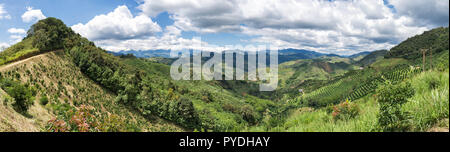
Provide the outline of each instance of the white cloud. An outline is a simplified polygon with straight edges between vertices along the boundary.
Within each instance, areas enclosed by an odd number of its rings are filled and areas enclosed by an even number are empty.
[[[143,15],[136,16],[134,17],[126,6],[118,6],[114,11],[107,14],[106,15],[102,14],[95,17],[86,24],[82,24],[80,23],[73,26],[72,25],[72,29],[80,34],[85,37],[92,40],[103,40],[110,39],[123,40],[135,38],[141,38],[153,35],[155,33],[161,31],[161,27],[156,23],[152,21],[150,17]]]
[[[34,9],[31,7],[27,7],[27,11],[21,16],[23,21],[24,22],[29,23],[31,22],[35,22],[39,20],[47,18],[46,17],[46,15],[45,17],[40,9]]]
[[[297,1],[287,0],[276,1],[270,0],[241,0],[243,1],[217,0],[213,1],[209,0],[174,0],[170,1],[160,0],[144,0],[138,8],[142,10],[144,14],[155,16],[159,13],[166,11],[172,14],[176,25],[183,29],[204,32],[236,31],[240,31],[241,24],[256,28],[271,28],[292,29],[297,28],[320,29],[334,29],[339,23],[344,22],[347,16],[361,17],[365,20],[376,19],[383,19],[390,10],[384,6],[382,0],[360,1],[336,1],[332,2],[321,0],[295,0]]]
[[[12,44],[20,42],[25,36],[26,32],[24,29],[18,28],[10,28],[9,30],[8,28],[8,33],[12,34],[10,36],[11,41],[10,43]]]
[[[23,41],[21,40],[25,37],[22,35],[11,35],[10,37],[11,41],[12,39],[11,44],[19,43],[17,42]]]
[[[164,50],[169,49],[173,50],[186,49],[192,49],[214,51],[219,51],[218,46],[213,46],[201,41],[201,39],[197,39],[193,38],[191,39],[187,39],[179,37],[182,31],[174,26],[167,26],[164,30],[165,33],[160,37],[152,36],[144,38],[140,38],[123,40],[112,39],[98,40],[94,42],[98,45],[105,49],[110,51],[133,50],[155,50],[162,49]],[[201,48],[199,47],[201,44]]]
[[[71,27],[73,30],[93,41],[99,46],[109,51],[134,50],[145,50],[168,49],[175,49],[192,48],[196,47],[195,44],[202,44],[203,46],[207,46],[207,44],[195,39],[189,39],[181,38],[181,29],[175,26],[166,26],[164,30],[156,23],[151,20],[151,18],[146,15],[142,14],[134,17],[126,6],[118,6],[115,10],[109,13],[96,16],[86,24],[77,24]],[[159,31],[163,34],[158,35]]]
[[[390,0],[389,2],[394,6],[399,15],[409,16],[413,18],[416,24],[426,25],[430,24],[436,26],[449,26],[449,0],[425,0],[427,1],[421,0]]]
[[[2,51],[10,46],[8,43],[4,43],[0,42],[0,51]]]
[[[4,4],[0,4],[0,20],[5,19],[11,19],[11,17],[5,9],[4,6]]]
[[[7,30],[9,31],[8,32],[12,34],[26,34],[26,33],[25,29],[19,28],[11,28]]]
[[[383,0],[360,0],[344,1],[338,0],[334,1],[322,0],[283,0],[279,1],[267,0],[173,0],[169,1],[163,0],[141,0],[138,9],[142,10],[142,13],[151,16],[167,11],[174,21],[174,26],[184,31],[191,31],[209,33],[232,32],[256,36],[252,41],[261,43],[276,44],[284,47],[305,48],[322,52],[343,53],[358,51],[369,51],[379,49],[388,49],[409,37],[413,36],[434,27],[429,24],[415,24],[420,16],[436,22],[443,22],[448,24],[448,15],[448,1],[440,0],[434,0],[426,5],[421,5],[430,1],[408,0],[396,0],[415,6],[410,8],[407,4],[392,3],[398,11],[398,14],[384,4]],[[424,12],[442,17],[432,17],[424,15],[416,15]],[[418,6],[422,9],[413,9]]]

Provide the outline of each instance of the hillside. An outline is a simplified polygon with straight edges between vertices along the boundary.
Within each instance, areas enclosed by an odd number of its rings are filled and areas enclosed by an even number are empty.
[[[286,62],[279,65],[279,87],[277,91],[278,96],[289,95],[289,96],[297,94],[299,89],[302,89],[309,92],[315,89],[319,86],[338,77],[343,75],[349,71],[358,69],[358,67],[352,64],[352,59],[347,58],[335,57],[322,57],[315,59],[304,59]]]
[[[421,49],[431,49],[435,55],[436,54],[449,49],[449,27],[443,27],[439,28],[433,29],[429,31],[426,31],[422,34],[409,38],[398,45],[394,47],[386,54],[385,58],[395,58],[416,59],[422,57]]]
[[[44,131],[50,127],[48,121],[55,118],[66,119],[61,115],[69,115],[70,108],[75,111],[80,110],[81,105],[88,106],[92,108],[93,115],[98,119],[99,126],[99,131],[179,131],[183,129],[159,119],[150,120],[140,115],[134,111],[114,102],[116,95],[106,90],[85,76],[81,72],[67,57],[62,50],[39,55],[16,62],[4,66],[0,66],[0,72],[3,79],[10,79],[21,83],[34,89],[36,93],[34,102],[28,112],[25,116],[13,110],[12,101],[5,101],[4,98],[10,98],[7,94],[3,92],[2,97],[2,107],[9,110],[0,112],[0,116],[2,117],[1,126],[8,126],[8,128],[0,127],[4,131]],[[44,96],[48,99],[48,103],[39,103]],[[28,124],[28,128],[23,128],[24,124]],[[27,121],[33,123],[26,123]]]
[[[284,121],[274,124],[266,124],[250,128],[246,131],[254,131],[259,132],[263,131],[278,132],[369,132],[379,132],[386,131],[379,125],[380,115],[379,93],[378,90],[368,94],[362,98],[353,101],[343,102],[337,105],[324,108],[299,107],[291,109],[290,112],[283,117]],[[420,132],[424,131],[437,132],[448,132],[449,124],[449,75],[448,71],[438,71],[426,72],[418,74],[405,80],[404,83],[411,83],[416,93],[407,100],[409,101],[402,106],[402,111],[407,111],[409,116],[407,124],[401,124],[408,127],[395,131],[409,131]],[[428,87],[432,82],[436,82],[437,85],[432,88]]]
[[[375,62],[381,60],[379,59],[383,59],[387,52],[387,50],[377,50],[379,51],[375,51],[368,54],[363,57],[357,61],[356,62],[355,64],[365,67],[363,66],[367,66]]]
[[[418,35],[405,41],[390,50],[385,56],[387,58],[383,58],[383,56],[386,52],[385,50],[375,51],[356,62],[356,65],[366,65],[367,67],[357,70],[350,70],[343,75],[327,82],[324,86],[323,83],[312,83],[313,86],[321,86],[319,87],[309,87],[317,90],[312,91],[307,89],[307,94],[300,97],[294,97],[296,101],[301,102],[309,106],[324,106],[338,103],[346,99],[354,100],[364,96],[374,91],[378,87],[380,83],[386,80],[393,81],[402,81],[407,78],[411,73],[413,75],[419,72],[418,68],[421,65],[420,58],[413,58],[409,56],[404,58],[391,56],[391,54],[397,52],[398,48],[404,47],[413,41],[429,39],[439,41],[439,43],[443,43],[441,40],[443,35],[448,35],[448,28],[438,28],[430,31],[424,32],[424,34]],[[448,50],[443,50],[434,54],[433,64],[441,70],[448,69]],[[428,43],[420,43],[415,45],[413,46],[423,48],[429,45]],[[300,73],[306,73],[301,71],[313,71],[311,70],[299,70]],[[443,44],[444,46],[440,46],[435,48],[442,48],[447,47]],[[425,67],[429,68],[429,62]]]
[[[364,51],[362,52],[361,52],[348,56],[348,58],[358,58],[363,57],[371,53],[372,52]]]

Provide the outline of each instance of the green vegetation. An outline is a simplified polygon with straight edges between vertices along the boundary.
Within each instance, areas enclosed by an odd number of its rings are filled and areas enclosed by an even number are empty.
[[[360,110],[357,104],[353,103],[348,100],[346,100],[346,101],[333,107],[333,113],[332,111],[333,120],[348,120],[356,117],[360,112]]]
[[[449,27],[443,27],[439,28],[424,32],[423,34],[419,35],[409,38],[403,42],[398,45],[394,47],[386,54],[385,58],[395,58],[416,59],[422,57],[421,49],[431,49],[434,53],[438,53],[449,49]]]
[[[32,40],[30,39],[24,39],[24,40],[0,52],[0,65],[1,65],[13,62],[24,59],[31,56],[35,55],[39,53],[38,49],[33,47],[32,44]]]
[[[411,122],[412,130],[417,131],[426,131],[439,121],[449,118],[449,75],[448,70],[441,72],[435,71],[431,71],[422,73],[411,79],[407,81],[412,84],[412,88],[414,88],[416,93],[409,101],[402,106],[402,111],[408,111],[411,115]]]
[[[45,94],[44,96],[40,98],[39,103],[42,105],[46,105],[49,101],[48,102],[48,98]]]
[[[14,103],[12,104],[17,112],[25,114],[29,108],[33,103],[34,97],[35,95],[32,89],[32,88],[23,85],[16,81],[15,81],[8,79],[1,79],[0,77],[0,88],[4,90],[14,99]]]
[[[341,77],[346,73],[359,67],[352,65],[352,60],[347,58],[333,57],[323,57],[316,59],[308,59],[292,61],[286,62],[279,65],[279,88],[275,94],[270,94],[271,98],[270,99],[274,100],[285,97],[287,98],[291,98],[298,95],[300,89],[307,93],[309,93],[317,89],[321,86],[328,84]]]
[[[28,34],[26,38],[25,39],[33,37],[33,46],[41,51],[49,51],[53,50],[62,49],[64,44],[66,44],[70,42],[66,42],[69,35],[74,35],[74,32],[68,28],[67,27],[61,20],[51,17],[48,18],[43,20],[42,20],[31,26],[31,27],[27,33]]]
[[[386,50],[379,50],[377,51],[371,52],[371,53],[365,56],[361,59],[357,61],[356,60],[356,65],[357,64],[364,67],[364,66],[368,66],[375,62],[380,60],[381,58],[382,60],[388,51]]]
[[[334,106],[315,109],[306,107],[300,108],[295,108],[291,109],[288,115],[284,116],[284,121],[275,126],[271,126],[263,124],[256,126],[247,128],[246,131],[271,131],[275,132],[282,131],[309,132],[331,132],[329,131],[344,132],[350,131],[357,132],[376,132],[383,131],[383,127],[379,127],[379,120],[381,112],[380,98],[380,94],[374,92],[350,103],[354,106],[348,106],[346,102]],[[402,99],[407,99],[405,103],[396,106],[401,108],[396,112],[402,112],[405,124],[401,126],[402,130],[398,128],[390,131],[427,131],[438,122],[449,118],[449,96],[448,90],[449,82],[448,75],[448,70],[443,72],[434,71],[421,73],[398,84],[380,87],[380,88],[391,89],[399,88],[398,92],[402,94]],[[337,119],[333,117],[335,111],[344,111],[345,107],[348,109],[359,109],[355,117],[348,119]],[[434,88],[428,86],[432,85],[434,80],[440,83]],[[415,94],[411,96],[411,89],[415,90]],[[406,90],[407,83],[412,85]],[[393,94],[386,90],[386,94]],[[435,79],[430,81],[425,79]],[[359,107],[357,108],[347,108],[349,107]],[[395,126],[395,123],[390,126]]]
[[[264,124],[246,129],[248,131],[359,131],[363,132],[372,131],[428,131],[437,124],[443,121],[448,121],[448,107],[449,102],[448,91],[449,82],[448,77],[448,50],[435,51],[431,59],[433,66],[430,65],[430,56],[427,56],[427,63],[425,67],[432,70],[423,72],[421,58],[393,58],[390,54],[388,59],[379,58],[362,70],[350,71],[341,76],[323,83],[309,83],[311,89],[315,86],[322,86],[309,92],[299,94],[291,100],[289,97],[283,99],[296,106],[291,106],[276,125],[270,125]],[[422,35],[414,37],[416,39],[423,39]],[[341,102],[349,99],[354,102]],[[422,48],[423,46],[418,45],[414,47]],[[425,32],[425,37],[429,32]],[[443,34],[434,34],[438,36]]]
[[[391,84],[391,82],[387,80],[386,84],[381,87],[377,91],[378,97],[379,95],[378,101],[380,105],[380,111],[378,115],[378,125],[382,131],[407,131],[409,126],[409,113],[401,110],[401,106],[406,103],[408,98],[412,97],[414,95],[414,91],[410,83],[403,83],[395,85]]]

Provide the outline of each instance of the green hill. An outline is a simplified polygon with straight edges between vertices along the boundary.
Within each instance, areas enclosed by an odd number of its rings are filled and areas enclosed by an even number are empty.
[[[387,50],[377,50],[379,51],[375,51],[368,54],[361,59],[357,61],[356,60],[356,64],[365,67],[363,66],[367,66],[381,59],[383,59],[387,52]]]
[[[435,55],[436,54],[449,49],[449,27],[442,27],[438,28],[428,31],[426,31],[422,34],[409,38],[398,45],[394,47],[386,54],[385,58],[395,58],[416,59],[422,57],[421,49],[431,49]]]
[[[276,94],[277,97],[280,98],[284,96],[294,96],[298,94],[300,89],[309,92],[317,88],[326,84],[327,82],[332,81],[340,76],[342,76],[349,71],[358,69],[358,67],[352,64],[353,60],[348,58],[334,57],[323,57],[315,59],[304,59],[286,62],[279,65],[279,85]]]

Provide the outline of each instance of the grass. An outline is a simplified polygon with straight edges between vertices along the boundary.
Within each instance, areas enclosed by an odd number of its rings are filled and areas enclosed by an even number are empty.
[[[2,65],[16,61],[35,55],[39,53],[39,51],[38,49],[33,47],[32,44],[32,39],[26,39],[8,48],[1,52],[0,53],[0,65]]]
[[[414,131],[425,131],[430,128],[441,119],[449,118],[449,75],[448,71],[444,72],[428,71],[430,72],[424,72],[410,80],[416,90],[416,95],[410,99],[410,101],[403,106],[403,109],[410,112],[412,116],[412,124]]]
[[[376,116],[378,112],[378,107],[377,103],[375,99],[368,96],[359,100],[355,101],[361,109],[361,114],[354,119],[334,121],[331,114],[324,108],[311,112],[296,112],[292,113],[291,117],[287,119],[283,126],[284,130],[278,130],[281,128],[275,128],[270,131],[278,131],[301,132],[358,132],[362,132],[375,131],[376,121]]]

